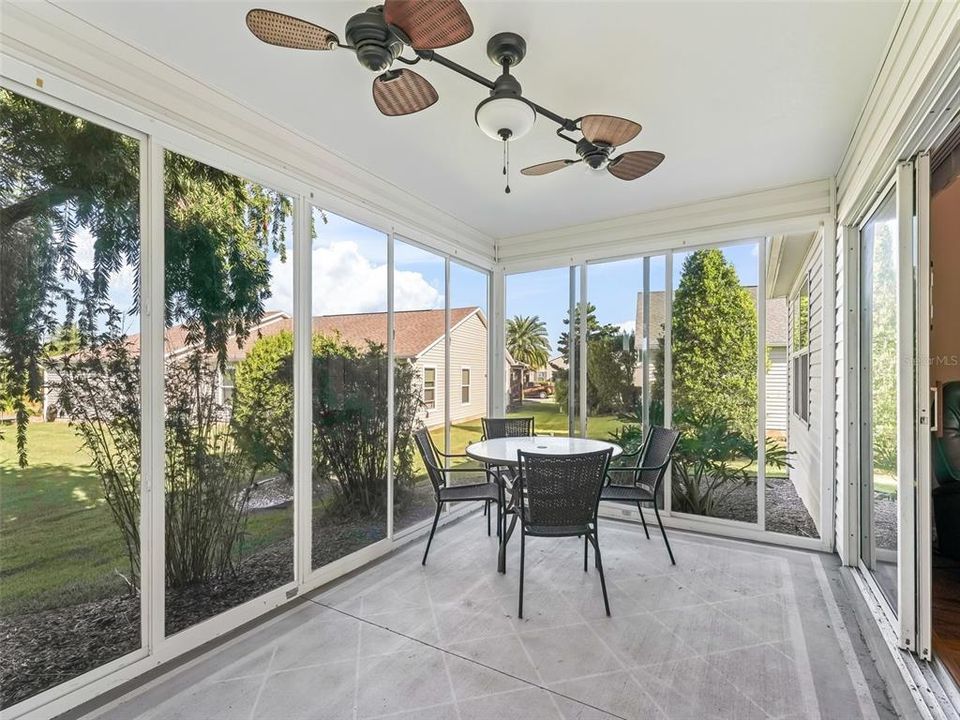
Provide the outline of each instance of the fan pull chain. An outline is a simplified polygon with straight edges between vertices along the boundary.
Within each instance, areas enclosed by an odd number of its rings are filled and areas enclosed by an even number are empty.
[[[509,147],[508,138],[505,137],[503,141],[504,154],[503,167],[503,174],[506,178],[505,194],[509,194],[511,191],[509,184]]]

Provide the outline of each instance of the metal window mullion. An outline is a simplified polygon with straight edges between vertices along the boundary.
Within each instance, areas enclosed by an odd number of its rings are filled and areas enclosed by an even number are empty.
[[[635,343],[636,341],[636,331],[640,331],[642,336],[641,355],[641,366],[643,395],[642,399],[642,419],[643,429],[645,433],[650,429],[650,406],[651,402],[649,365],[650,357],[650,256],[644,256],[642,263],[642,305],[643,321],[641,329],[635,328]]]
[[[489,298],[492,321],[488,330],[490,341],[490,366],[488,382],[488,410],[491,416],[502,417],[506,410],[506,399],[510,381],[507,377],[505,335],[505,276],[502,268],[497,267],[489,277]]]
[[[451,413],[450,409],[451,397],[451,359],[452,339],[450,334],[451,326],[451,296],[450,289],[451,265],[449,257],[444,257],[444,373],[445,379],[443,391],[444,395],[444,452],[450,453],[451,435]],[[446,467],[450,466],[450,458],[444,458]]]
[[[394,461],[395,449],[394,434],[395,420],[394,416],[395,404],[395,346],[394,299],[395,232],[392,228],[387,238],[387,437],[387,534],[388,538],[393,539],[394,533]]]
[[[668,251],[665,256],[665,279],[664,300],[665,304],[664,341],[663,383],[664,393],[663,403],[664,423],[666,427],[673,427],[673,401],[672,397],[673,381],[672,338],[673,308],[673,251]],[[672,512],[672,465],[667,473],[664,494],[664,508],[667,513]]]
[[[579,381],[579,434],[582,438],[587,436],[587,423],[588,419],[587,400],[588,390],[587,386],[588,352],[587,346],[588,302],[588,294],[587,271],[586,265],[580,265],[580,319],[579,338],[580,352]]]
[[[757,336],[758,359],[757,364],[757,503],[757,526],[761,531],[766,529],[765,483],[766,477],[765,467],[766,433],[766,280],[766,254],[769,238],[763,238],[758,244],[757,318],[758,331]]]
[[[152,654],[165,639],[165,470],[164,351],[165,312],[164,291],[164,149],[150,136],[141,147],[141,372],[141,626],[144,647]]]
[[[916,646],[916,584],[915,531],[916,527],[915,506],[916,493],[915,488],[916,469],[914,413],[916,409],[915,394],[915,330],[914,181],[914,162],[905,162],[898,165],[896,192],[898,233],[896,266],[897,270],[897,419],[898,441],[897,479],[898,491],[898,615],[901,646],[912,651]]]
[[[567,387],[568,413],[568,435],[572,437],[575,433],[576,411],[576,392],[577,384],[575,380],[577,363],[576,352],[577,343],[575,339],[576,295],[576,268],[572,265],[569,269],[568,292],[568,357]]]
[[[312,207],[303,196],[295,198],[295,215],[293,231],[293,294],[294,358],[294,553],[295,580],[301,586],[312,571],[312,398],[312,280],[311,245]]]

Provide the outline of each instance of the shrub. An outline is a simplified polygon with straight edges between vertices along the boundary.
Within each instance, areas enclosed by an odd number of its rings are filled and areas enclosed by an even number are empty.
[[[388,452],[387,448],[387,382],[389,371],[385,347],[371,343],[363,350],[343,343],[338,336],[316,335],[312,339],[313,365],[313,485],[318,496],[329,490],[332,494],[331,510],[372,516],[386,511]],[[292,475],[291,455],[293,424],[293,338],[289,332],[258,339],[245,360],[237,367],[234,422],[239,442],[251,458],[266,463],[288,477]],[[394,458],[395,502],[401,504],[414,481],[412,435],[421,404],[415,369],[409,363],[397,363],[395,371]]]
[[[170,588],[213,579],[232,569],[240,561],[249,493],[253,486],[255,467],[240,450],[230,425],[224,421],[227,409],[217,402],[216,366],[207,356],[198,352],[185,359],[167,362],[165,389],[166,410],[165,445],[166,582]],[[60,359],[58,387],[62,404],[87,449],[100,480],[105,499],[120,530],[128,554],[133,589],[140,570],[140,375],[138,358],[131,354],[123,338],[108,339]]]
[[[674,456],[672,496],[673,510],[702,515],[716,515],[717,508],[734,492],[755,482],[755,474],[748,469],[758,460],[758,444],[755,438],[745,435],[735,427],[733,421],[718,411],[712,410],[699,413],[679,410],[674,413],[674,424],[682,433]],[[773,438],[766,438],[765,443],[765,464],[779,469],[790,467],[787,449]]]

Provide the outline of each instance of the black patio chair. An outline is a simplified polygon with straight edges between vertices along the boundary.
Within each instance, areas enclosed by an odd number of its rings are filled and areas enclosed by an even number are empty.
[[[534,429],[534,416],[528,417],[492,418],[481,418],[482,428],[481,440],[520,437],[531,437],[535,434]],[[510,484],[514,481],[515,471],[508,467],[491,466],[487,467],[503,482]]]
[[[445,468],[441,466],[433,443],[428,430],[424,427],[414,433],[414,439],[434,490],[437,507],[422,562],[425,565],[429,551],[437,526],[443,504],[452,502],[483,501],[487,509],[492,502],[497,505],[497,536],[501,537],[502,527],[503,489],[497,477],[487,469],[479,469],[487,475],[487,482],[461,485],[449,485],[448,480],[452,474],[460,472],[478,473],[478,468]],[[487,513],[487,533],[491,535],[490,514]]]
[[[534,417],[491,418],[481,418],[483,432],[481,440],[516,437],[529,437],[534,435]]]
[[[657,506],[657,499],[661,486],[680,436],[680,431],[656,426],[651,428],[643,445],[636,453],[622,455],[621,458],[637,458],[633,465],[610,467],[607,471],[607,482],[602,490],[600,498],[605,501],[637,505],[647,540],[650,536],[642,510],[643,503],[652,505],[662,535],[672,564],[676,564]]]
[[[523,591],[526,536],[553,537],[584,537],[584,572],[588,569],[588,546],[593,543],[596,568],[599,572],[606,614],[611,615],[596,530],[599,499],[612,452],[608,449],[597,452],[560,456],[518,452],[518,473],[514,496],[516,504],[514,510],[521,524],[521,539],[518,617],[523,618]]]

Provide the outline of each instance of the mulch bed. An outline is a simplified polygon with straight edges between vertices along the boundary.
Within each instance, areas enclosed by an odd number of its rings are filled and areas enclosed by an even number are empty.
[[[0,708],[4,708],[138,649],[140,645],[140,597],[133,594],[59,608],[0,618]],[[293,577],[293,545],[290,537],[246,556],[237,572],[214,582],[166,592],[166,634],[171,635],[292,581]],[[313,566],[319,567],[384,538],[386,534],[386,518],[327,519],[315,524],[312,554]],[[435,507],[431,488],[417,488],[394,519],[399,530],[426,518],[432,518]]]
[[[784,478],[768,478],[766,492],[766,530],[790,535],[817,538],[819,534],[814,523],[791,481]],[[751,523],[757,522],[757,495],[755,482],[735,490],[717,506],[715,517]]]

